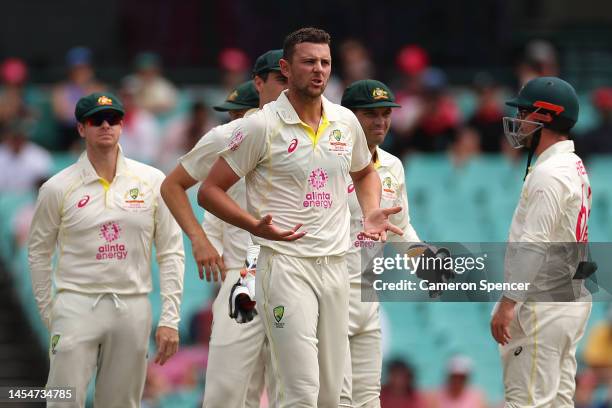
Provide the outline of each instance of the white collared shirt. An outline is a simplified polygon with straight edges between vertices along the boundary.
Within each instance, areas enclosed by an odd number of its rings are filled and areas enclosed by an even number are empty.
[[[220,152],[226,148],[234,130],[241,119],[237,119],[226,124],[213,128],[202,137],[190,152],[181,157],[179,161],[187,173],[195,180],[204,181],[207,177]],[[211,213],[207,211],[202,225],[208,237],[218,251],[223,254],[224,263],[228,269],[242,268],[245,262],[247,249],[252,240],[249,232],[222,221]],[[244,179],[241,179],[226,192],[241,208],[246,208],[246,188]],[[247,111],[245,118],[258,111],[258,108]]]
[[[253,236],[254,243],[287,255],[306,257],[340,255],[345,253],[349,245],[349,227],[350,215],[348,211],[346,179],[349,173],[364,169],[369,163],[371,158],[363,131],[356,117],[350,110],[330,102],[322,96],[323,114],[317,132],[302,122],[284,92],[277,100],[266,105],[262,110],[239,122],[221,155],[237,175],[246,178],[248,212],[258,219],[268,214],[272,215],[274,224],[281,229],[291,229],[297,224],[303,224],[302,230],[308,233],[296,242],[271,241]]]
[[[390,222],[398,227],[405,233],[400,236],[389,231],[388,242],[421,242],[410,222],[409,207],[405,179],[404,169],[400,159],[382,149],[377,147],[377,160],[374,164],[381,181],[381,197],[380,208],[387,208],[398,206],[402,206],[402,211],[389,217]],[[348,253],[356,253],[376,242],[362,235],[363,229],[362,212],[358,202],[352,180],[348,177],[349,208],[351,216],[351,242]],[[349,268],[351,282],[357,284],[360,280],[359,268]]]
[[[29,260],[35,297],[43,319],[47,322],[52,295],[51,288],[52,258],[57,251],[57,264],[54,271],[55,284],[57,291],[66,290],[94,294],[112,293],[119,294],[146,294],[152,290],[151,271],[152,248],[154,243],[160,271],[160,286],[162,309],[159,325],[177,328],[180,318],[179,312],[183,285],[184,263],[183,238],[179,227],[161,198],[160,187],[165,175],[153,167],[125,158],[119,150],[115,179],[110,183],[98,176],[85,151],[77,162],[52,177],[40,189],[29,237]]]
[[[550,294],[552,299],[555,292],[566,290],[569,281],[580,294],[582,281],[572,281],[578,262],[576,242],[588,242],[588,219],[591,207],[591,189],[588,175],[581,159],[574,152],[574,143],[569,140],[554,143],[541,154],[527,176],[522,189],[520,199],[514,213],[508,239],[509,245],[506,253],[505,282],[530,282],[532,293],[538,293],[537,299],[542,300]],[[504,294],[513,300],[521,300],[521,293],[514,293],[509,291]]]

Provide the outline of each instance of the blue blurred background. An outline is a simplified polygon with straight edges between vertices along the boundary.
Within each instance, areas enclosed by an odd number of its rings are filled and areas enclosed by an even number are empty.
[[[248,78],[253,60],[267,49],[280,48],[285,34],[306,24],[324,28],[332,34],[333,73],[325,96],[338,103],[345,86],[358,79],[377,78],[390,85],[403,108],[394,111],[392,129],[383,147],[404,160],[412,223],[422,239],[430,241],[504,242],[520,191],[526,157],[508,147],[502,135],[501,117],[509,112],[502,103],[528,80],[538,75],[558,75],[575,85],[580,97],[580,118],[573,132],[578,153],[584,158],[593,189],[593,204],[589,225],[590,242],[612,242],[612,4],[605,1],[460,1],[365,2],[349,1],[301,3],[239,0],[219,2],[148,0],[110,1],[94,6],[76,0],[36,1],[5,3],[0,18],[0,307],[0,385],[44,385],[48,367],[48,335],[40,320],[32,295],[25,246],[38,186],[45,179],[74,162],[83,147],[75,131],[74,104],[83,95],[102,89],[117,91],[127,108],[122,145],[127,156],[169,171],[206,131],[230,118],[211,110],[238,84]],[[383,407],[451,407],[435,398],[454,374],[466,377],[466,391],[482,395],[491,408],[503,401],[500,358],[488,328],[492,303],[386,303],[382,305],[385,366],[383,372],[384,390],[395,399],[383,400]],[[198,279],[188,240],[184,240],[187,257],[181,328],[182,351],[164,368],[150,365],[143,407],[196,407],[202,397],[214,286]],[[602,407],[608,401],[612,360],[612,321],[607,304],[596,303],[579,352],[577,407]],[[155,316],[159,316],[160,302],[156,270],[151,299]],[[189,192],[198,218],[206,216],[195,204],[195,188]]]

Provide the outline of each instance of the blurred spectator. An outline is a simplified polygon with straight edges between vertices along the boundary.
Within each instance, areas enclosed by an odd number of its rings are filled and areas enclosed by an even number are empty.
[[[612,384],[612,306],[610,306],[607,314],[607,318],[595,325],[590,331],[587,336],[583,354],[584,361],[594,373],[599,383]]]
[[[192,149],[200,138],[213,127],[217,125],[217,121],[209,115],[208,109],[203,103],[198,101],[193,104],[188,115],[176,119],[169,123],[165,130],[162,142],[162,146],[159,157],[158,163],[162,170],[171,170],[176,164],[176,160],[181,156]]]
[[[425,397],[416,389],[414,374],[412,368],[407,365],[404,361],[398,359],[390,362],[388,368],[387,380],[381,390],[380,401],[381,399],[381,407],[386,408],[427,408]]]
[[[396,128],[397,135],[392,146],[392,152],[400,157],[409,150],[416,150],[426,152],[437,152],[446,150],[453,138],[460,123],[460,112],[458,106],[448,93],[446,74],[438,68],[428,68],[420,77],[422,94],[415,94],[409,102],[414,105],[416,116],[411,130]]]
[[[502,120],[504,112],[499,89],[491,75],[484,72],[480,72],[475,76],[473,84],[478,97],[477,106],[475,112],[469,121],[469,125],[477,131],[480,137],[480,142],[483,152],[488,153],[495,153],[499,152],[501,148],[500,144],[503,137],[504,139]]]
[[[4,127],[2,134],[2,142],[0,145],[0,192],[13,191],[25,191],[33,189],[36,186],[40,179],[48,176],[51,169],[52,160],[50,154],[44,149],[28,140],[28,125],[23,121],[15,121]]]
[[[123,126],[120,141],[124,154],[129,157],[148,164],[154,164],[158,156],[158,151],[160,144],[160,130],[155,116],[148,111],[141,108],[135,103],[136,91],[132,82],[124,81],[122,88],[120,89],[119,96],[123,102],[125,113],[123,120]]]
[[[226,91],[229,92],[243,82],[248,79],[251,66],[250,60],[243,50],[235,48],[226,48],[220,52],[218,59],[220,67],[222,71],[222,84]]]
[[[162,76],[161,65],[161,59],[157,54],[149,52],[144,52],[137,55],[135,59],[135,73],[126,77],[124,81],[128,84],[129,88],[133,90],[136,104],[141,108],[147,110],[155,115],[159,115],[173,110],[177,103],[177,89],[171,82]]]
[[[610,398],[610,393],[608,389],[608,396],[605,401],[595,401],[596,397],[596,391],[599,385],[599,381],[595,373],[591,370],[585,370],[579,373],[576,378],[575,408],[612,408],[612,401]]]
[[[59,139],[54,147],[59,150],[70,150],[68,149],[82,150],[79,145],[80,139],[79,135],[76,129],[76,120],[74,114],[75,107],[78,100],[82,97],[91,93],[104,90],[104,86],[95,78],[95,74],[92,65],[92,54],[91,50],[85,47],[74,47],[67,52],[66,59],[66,64],[68,68],[68,79],[55,86],[52,93],[52,106],[55,118],[59,127]]]
[[[26,82],[28,74],[27,67],[23,60],[16,58],[6,58],[0,66],[0,78],[2,82],[2,88],[0,91],[0,127],[15,120],[24,119],[30,117],[31,113],[26,104],[24,92],[25,92],[24,86]]]
[[[410,137],[415,128],[423,110],[423,104],[422,95],[423,91],[422,76],[429,63],[429,58],[425,50],[416,45],[410,45],[401,49],[396,58],[396,64],[401,76],[401,82],[394,87],[397,102],[402,107],[393,110],[392,118],[392,128],[398,138],[402,140],[397,144],[401,144]],[[397,155],[401,153],[398,151],[392,152]]]
[[[523,60],[518,64],[517,71],[518,82],[520,87],[532,79],[539,76],[559,76],[559,67],[557,53],[553,45],[549,42],[545,40],[532,40],[526,46]]]
[[[349,39],[342,42],[338,49],[340,70],[336,71],[332,70],[332,75],[329,80],[325,91],[325,95],[331,102],[340,103],[343,91],[350,84],[358,80],[373,78],[375,77],[375,68],[368,49],[360,41],[353,39]],[[340,80],[334,73],[340,72],[341,78]]]
[[[486,403],[482,392],[469,386],[469,381],[472,370],[472,360],[465,356],[456,356],[451,358],[448,364],[447,375],[447,383],[439,390],[432,395],[432,408],[486,408]]]
[[[213,318],[213,303],[219,293],[220,285],[213,285],[212,292],[206,303],[206,305],[192,316],[189,325],[189,336],[193,343],[195,344],[208,346],[210,339],[212,330]]]
[[[451,145],[450,150],[451,159],[455,167],[461,167],[467,163],[471,159],[479,155],[481,150],[480,147],[480,137],[478,133],[474,128],[465,126],[458,131],[454,141]]]
[[[166,378],[157,369],[147,369],[146,378],[142,398],[141,408],[162,408],[161,401],[162,398],[172,390]]]
[[[612,154],[612,87],[598,88],[593,94],[592,101],[600,116],[600,122],[597,127],[586,134],[578,140],[578,148],[587,155],[594,154]]]

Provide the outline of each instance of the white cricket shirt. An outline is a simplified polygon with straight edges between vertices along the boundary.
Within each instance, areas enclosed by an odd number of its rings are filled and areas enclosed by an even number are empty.
[[[58,291],[69,290],[84,293],[146,294],[151,291],[151,256],[154,243],[160,271],[160,286],[162,309],[159,325],[177,328],[180,319],[179,312],[183,285],[184,257],[182,232],[160,196],[160,185],[165,175],[153,167],[125,158],[120,150],[118,155],[116,175],[111,184],[99,177],[85,153],[75,163],[49,179],[40,189],[29,237],[29,260],[32,276],[34,294],[43,319],[47,322],[52,295],[51,290],[52,256],[57,250],[57,264],[54,271],[55,284]]]
[[[410,222],[409,209],[403,164],[398,158],[380,148],[377,148],[377,160],[374,164],[381,181],[381,197],[380,208],[387,208],[398,206],[402,206],[402,211],[389,217],[390,222],[398,227],[403,231],[404,235],[397,235],[391,232],[388,233],[388,242],[421,242]],[[363,229],[362,213],[352,181],[349,177],[348,182],[349,204],[351,219],[350,230],[351,242],[348,253],[358,253],[361,249],[373,246],[376,242],[362,235]],[[361,273],[360,268],[349,265],[349,276],[352,283],[359,283]]]
[[[369,163],[371,158],[363,131],[355,115],[349,110],[322,97],[323,113],[317,132],[302,122],[284,92],[277,100],[268,104],[260,111],[241,121],[236,127],[226,149],[220,154],[239,177],[246,177],[248,211],[258,219],[268,214],[273,215],[273,222],[281,229],[290,229],[301,223],[307,234],[299,240],[292,242],[271,241],[253,236],[254,243],[287,255],[302,257],[313,257],[345,254],[349,244],[349,227],[350,215],[348,211],[346,177],[352,172],[364,169]]]

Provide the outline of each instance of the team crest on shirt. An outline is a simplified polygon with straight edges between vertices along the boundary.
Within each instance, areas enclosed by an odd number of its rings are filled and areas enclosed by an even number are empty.
[[[382,198],[388,200],[393,200],[397,199],[398,184],[391,176],[387,176],[383,178],[382,183]]]
[[[139,188],[132,188],[127,190],[124,196],[124,208],[131,209],[141,209],[145,207],[144,195]]]
[[[346,135],[339,129],[334,129],[329,135],[329,151],[339,154],[344,154],[349,152],[349,146],[346,139]]]
[[[232,136],[229,142],[228,147],[231,151],[235,151],[239,148],[245,137],[243,132],[239,130],[232,135]]]

